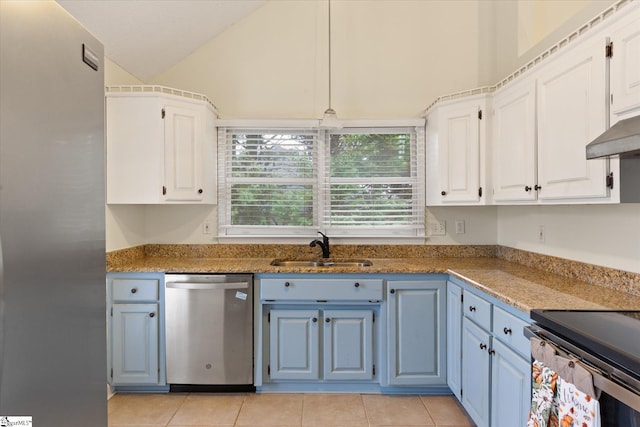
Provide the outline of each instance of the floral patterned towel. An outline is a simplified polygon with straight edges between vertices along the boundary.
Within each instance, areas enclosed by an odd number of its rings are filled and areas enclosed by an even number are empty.
[[[598,400],[578,390],[574,384],[565,380],[560,377],[557,382],[557,396],[558,418],[560,421],[560,427],[599,427],[601,426]]]
[[[541,362],[536,360],[532,365],[532,400],[527,427],[558,427],[558,408],[554,401],[558,376],[557,374]]]

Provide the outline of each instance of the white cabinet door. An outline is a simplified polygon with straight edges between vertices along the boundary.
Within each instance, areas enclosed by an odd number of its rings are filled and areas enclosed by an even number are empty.
[[[113,304],[112,337],[112,385],[135,385],[158,384],[159,380],[158,317],[158,304]]]
[[[449,387],[456,397],[460,400],[462,399],[461,394],[462,387],[461,376],[462,350],[462,288],[450,282],[447,282],[447,382]]]
[[[290,380],[320,380],[319,361],[319,332],[320,314],[319,310],[301,310],[275,309],[270,311],[270,339],[269,343],[270,353],[269,377],[273,380],[283,379]]]
[[[204,191],[203,162],[203,144],[204,134],[202,110],[186,104],[178,104],[174,103],[163,106],[164,126],[165,178],[165,184],[163,192],[166,201],[202,201]]]
[[[509,202],[536,201],[537,166],[535,128],[535,105],[536,100],[535,81],[532,77],[527,77],[524,81],[508,86],[495,93],[493,101],[493,109],[494,113],[492,130],[493,170],[493,199],[496,203]]]
[[[427,119],[427,154],[426,167],[427,205],[471,205],[486,204],[486,191],[484,182],[486,141],[486,127],[482,118],[487,104],[487,95],[482,95],[437,106]]]
[[[610,62],[611,106],[611,124],[617,121],[617,116],[632,110],[637,110],[632,115],[640,114],[640,8],[636,5],[630,5],[626,7],[636,8],[629,12],[630,18],[616,24],[611,36],[611,41],[613,45],[613,50]]]
[[[323,343],[323,363],[325,380],[370,380],[374,377],[373,370],[373,310],[326,310],[322,313],[324,318]]]
[[[407,282],[399,281],[389,281],[387,285],[388,323],[387,345],[388,367],[388,381],[390,385],[431,385],[446,384],[446,371],[445,362],[446,339],[445,327],[446,281]]]
[[[216,175],[217,171],[215,113],[207,102],[178,96],[143,92],[108,92],[106,100],[107,188],[107,204],[217,203]]]
[[[593,199],[608,197],[609,193],[606,183],[606,176],[608,172],[608,159],[586,160],[585,146],[606,130],[606,81],[607,62],[604,53],[605,37],[592,37],[577,45],[558,56],[543,67],[538,75],[538,110],[538,199],[546,201],[566,201],[572,199]]]
[[[530,362],[524,359],[494,338],[491,352],[491,384],[492,388],[491,411],[491,427],[509,427],[526,425],[530,408],[531,367]]]

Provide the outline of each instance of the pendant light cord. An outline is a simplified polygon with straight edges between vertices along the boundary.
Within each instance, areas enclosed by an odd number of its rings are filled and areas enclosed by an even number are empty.
[[[332,109],[332,62],[331,39],[331,0],[328,0],[328,83],[328,87],[329,91],[328,95],[329,101],[329,109]]]

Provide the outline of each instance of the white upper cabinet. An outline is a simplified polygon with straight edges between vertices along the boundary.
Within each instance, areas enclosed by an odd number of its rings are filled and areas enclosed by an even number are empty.
[[[482,118],[488,105],[487,94],[444,103],[435,107],[427,117],[427,150],[426,172],[427,206],[446,205],[480,205],[487,204],[485,175],[486,167],[486,119]]]
[[[536,201],[537,165],[535,129],[536,108],[535,110],[536,94],[535,80],[530,77],[504,87],[494,94],[493,105],[492,149],[493,155],[493,199],[496,203],[507,202]]]
[[[210,103],[205,99],[195,99],[172,93],[159,93],[151,91],[108,91],[106,98],[107,182],[107,204],[139,204],[194,203],[215,204],[217,200],[216,175],[217,168],[216,149],[215,113]]]
[[[607,87],[607,59],[605,55],[606,37],[595,35],[577,44],[562,54],[551,59],[537,74],[537,93],[538,191],[538,199],[545,202],[569,202],[573,199],[581,199],[585,202],[593,202],[609,197],[609,189],[607,185],[607,175],[609,171],[609,159],[586,160],[585,146],[607,129],[606,91]]]
[[[612,45],[610,64],[611,104],[611,124],[616,123],[622,114],[636,115],[640,114],[640,4],[629,6],[636,8],[629,12],[625,18],[618,23],[613,30],[610,38]]]

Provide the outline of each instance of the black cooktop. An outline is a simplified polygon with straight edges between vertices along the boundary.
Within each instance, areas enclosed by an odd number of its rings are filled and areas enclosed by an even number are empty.
[[[640,311],[605,311],[583,310],[555,310],[533,309],[530,317],[541,327],[569,341],[573,344],[608,361],[637,378],[640,378]]]

